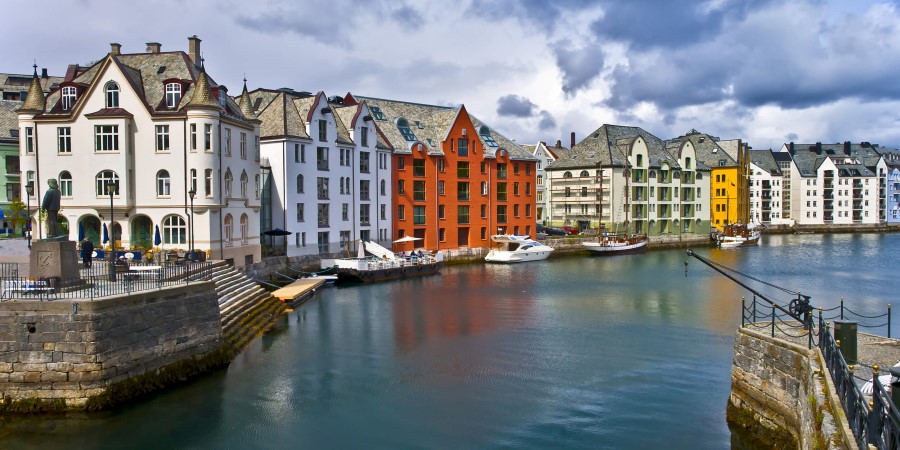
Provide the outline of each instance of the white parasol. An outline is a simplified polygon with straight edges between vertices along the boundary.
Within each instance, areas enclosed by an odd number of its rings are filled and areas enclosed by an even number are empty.
[[[409,235],[405,235],[405,236],[397,240],[393,241],[395,243],[399,243],[412,242],[418,240],[422,240],[422,238],[407,236]]]
[[[365,257],[365,251],[364,242],[360,239],[358,246],[358,253],[357,257],[360,259],[364,259]]]

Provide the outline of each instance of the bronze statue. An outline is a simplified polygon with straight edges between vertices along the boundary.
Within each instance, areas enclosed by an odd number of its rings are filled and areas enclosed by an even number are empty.
[[[48,238],[52,238],[58,235],[57,217],[60,207],[60,201],[61,193],[58,187],[57,179],[50,178],[48,182],[49,189],[45,192],[41,206],[41,209],[46,212],[47,218],[47,226]]]

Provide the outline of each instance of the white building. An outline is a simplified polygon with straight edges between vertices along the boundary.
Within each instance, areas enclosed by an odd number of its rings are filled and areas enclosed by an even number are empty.
[[[351,242],[362,239],[388,243],[392,235],[392,214],[391,149],[385,142],[373,120],[373,113],[364,101],[358,103],[352,98],[326,97],[324,93],[295,92],[288,89],[274,90],[259,89],[250,95],[262,123],[261,149],[264,169],[268,172],[264,196],[270,197],[271,211],[265,210],[262,217],[264,230],[279,228],[293,233],[288,237],[272,239],[276,249],[286,244],[286,255],[291,256],[341,252],[355,247]]]
[[[788,217],[783,216],[784,207],[782,195],[784,189],[783,178],[789,176],[789,172],[783,173],[771,150],[750,150],[750,176],[749,191],[750,223],[766,225],[792,225],[793,221]]]
[[[536,222],[543,223],[549,224],[549,213],[551,205],[548,187],[549,182],[545,168],[558,159],[560,155],[568,154],[569,149],[561,146],[561,141],[557,140],[555,146],[549,147],[545,142],[541,141],[534,145],[523,145],[522,147],[538,159],[536,166]]]
[[[22,170],[26,176],[22,192],[29,181],[35,184],[31,205],[38,205],[50,179],[58,179],[62,196],[59,221],[71,240],[86,236],[99,248],[105,243],[104,234],[115,239],[116,248],[128,249],[133,247],[187,250],[192,240],[195,248],[209,252],[211,258],[230,260],[239,266],[260,260],[259,233],[259,176],[258,121],[245,115],[240,106],[204,72],[200,58],[200,38],[189,37],[189,51],[162,52],[159,43],[148,43],[145,53],[122,54],[120,44],[111,44],[110,53],[89,67],[71,66],[59,87],[44,98],[36,77],[23,107],[18,111]],[[43,236],[44,231],[35,225],[35,239]],[[249,98],[241,102],[249,114]],[[161,243],[154,243],[157,229]],[[111,196],[106,185],[114,185]]]

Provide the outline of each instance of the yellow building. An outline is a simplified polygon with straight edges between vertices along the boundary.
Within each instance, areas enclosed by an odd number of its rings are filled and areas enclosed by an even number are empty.
[[[728,223],[748,223],[749,216],[748,161],[747,153],[750,148],[739,139],[723,141],[716,137],[701,133],[692,129],[689,133],[673,140],[683,142],[687,140],[691,141],[696,150],[697,160],[710,168],[710,224],[720,230]]]

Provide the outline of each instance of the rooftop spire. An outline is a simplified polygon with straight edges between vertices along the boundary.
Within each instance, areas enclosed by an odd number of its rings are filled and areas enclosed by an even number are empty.
[[[243,88],[239,103],[240,108],[245,118],[250,119],[256,119],[257,117],[255,113],[253,112],[249,95],[246,83],[246,76],[243,80]]]
[[[210,91],[208,79],[202,64],[202,58],[201,60],[201,68],[194,90],[192,98],[186,107],[198,107],[219,109],[221,107],[216,100],[210,95]]]
[[[35,62],[34,67],[34,74],[24,103],[19,110],[21,112],[43,112],[44,109],[45,99],[37,72],[37,65]]]

